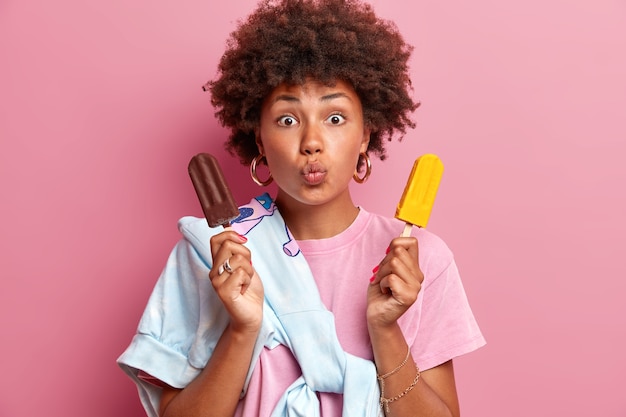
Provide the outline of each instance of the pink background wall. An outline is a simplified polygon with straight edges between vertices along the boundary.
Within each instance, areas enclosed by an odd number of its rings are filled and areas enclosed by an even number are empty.
[[[458,383],[465,416],[625,416],[626,332],[625,200],[626,104],[626,3],[622,0],[568,0],[409,2],[377,0],[373,3],[381,15],[396,21],[408,40],[416,46],[412,68],[416,96],[424,103],[416,115],[419,125],[402,143],[391,145],[388,163],[375,162],[371,181],[354,189],[356,200],[373,211],[392,215],[414,157],[426,152],[439,153],[447,168],[429,228],[443,237],[455,251],[473,307],[489,343],[487,347],[457,361]],[[185,170],[188,159],[199,151],[219,153],[240,204],[258,191],[243,168],[221,150],[225,133],[213,118],[208,96],[199,87],[215,74],[216,63],[236,19],[251,10],[255,0],[213,1],[5,1],[0,2],[0,332],[0,416],[143,416],[134,387],[114,363],[129,341],[153,284],[178,236],[174,222],[184,214],[201,214]]]

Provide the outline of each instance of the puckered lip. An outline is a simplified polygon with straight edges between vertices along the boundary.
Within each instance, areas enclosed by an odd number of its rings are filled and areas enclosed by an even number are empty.
[[[313,162],[315,163],[310,163],[305,166],[302,171],[302,175],[306,184],[309,185],[316,185],[321,184],[324,180],[326,176],[327,172],[326,168],[319,162]]]

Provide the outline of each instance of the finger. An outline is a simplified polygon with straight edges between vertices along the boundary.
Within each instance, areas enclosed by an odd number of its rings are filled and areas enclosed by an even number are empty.
[[[218,234],[211,237],[210,242],[211,252],[214,259],[216,255],[222,247],[222,246],[228,242],[237,244],[241,245],[248,241],[245,236],[240,235],[231,229],[230,230],[226,230]]]
[[[374,273],[376,278],[380,279],[388,275],[393,274],[404,276],[410,275],[411,271],[410,266],[406,265],[411,263],[410,257],[404,249],[395,250],[396,253],[392,252],[386,256]]]
[[[209,276],[212,281],[221,278],[219,282],[222,282],[229,277],[226,276],[241,272],[250,276],[251,276],[255,273],[250,260],[250,253],[245,247],[244,250],[240,250],[239,248],[235,248],[233,252],[229,251],[228,252],[233,254],[221,263],[214,265],[212,269],[209,273]],[[219,256],[217,259],[221,259],[221,252]],[[213,285],[219,285],[218,281]]]
[[[418,255],[419,243],[416,237],[399,237],[394,239],[394,242],[401,246],[405,248],[410,252],[417,256]]]
[[[247,275],[251,276],[254,272],[250,259],[250,255],[249,251],[242,253],[234,253],[228,261],[231,270],[230,273],[234,273],[239,271],[243,271]]]
[[[218,275],[222,275],[225,271],[230,272],[237,267],[246,265],[251,266],[251,253],[247,247],[238,242],[236,242],[227,237],[225,239],[213,241],[212,244],[220,247],[213,255],[213,266],[209,274],[209,278],[213,279]],[[229,264],[225,264],[227,260]]]
[[[373,268],[372,272],[373,274],[370,279],[370,283],[375,284],[380,283],[380,280],[386,276],[391,274],[395,274],[401,276],[407,276],[411,274],[409,267],[406,265],[411,263],[411,259],[406,250],[402,248],[397,248],[391,250],[385,257],[380,264]]]
[[[412,305],[416,301],[419,290],[410,285],[403,279],[397,275],[393,274],[390,274],[381,279],[379,284],[381,293],[389,295],[396,300],[398,304],[407,307]]]
[[[251,282],[254,278],[254,274],[249,274],[245,272],[240,269],[237,273],[242,275],[240,277],[236,277],[240,280],[240,291],[239,291],[241,295],[244,295],[250,286]]]
[[[381,264],[380,270],[384,273],[394,273],[406,278],[408,280],[412,280],[417,279],[421,283],[423,279],[423,275],[419,267],[418,254],[418,244],[416,238],[397,238],[392,241],[389,251]]]
[[[250,286],[251,276],[241,269],[237,269],[231,273],[224,273],[212,281],[214,287],[220,298],[225,301],[235,301],[239,296],[244,294],[247,288]]]
[[[401,259],[410,269],[412,274],[417,277],[420,283],[423,277],[419,268],[418,260],[419,252],[417,239],[413,237],[399,237],[392,240],[388,248],[384,257],[378,265],[373,268],[372,272],[373,274],[370,279],[370,284],[375,284],[379,283],[381,278],[387,274],[397,272],[397,268],[392,268],[390,262],[394,259]]]
[[[417,239],[413,237],[400,237],[393,239],[390,245],[389,253],[393,253],[397,254],[402,252],[398,249],[401,248],[408,252],[413,259],[418,260],[419,258],[419,244]]]

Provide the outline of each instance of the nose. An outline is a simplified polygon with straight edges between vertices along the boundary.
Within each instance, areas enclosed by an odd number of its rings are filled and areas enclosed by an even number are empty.
[[[309,125],[302,131],[301,147],[301,151],[303,154],[310,155],[316,154],[322,152],[323,148],[323,137],[321,132],[319,128],[314,125]]]

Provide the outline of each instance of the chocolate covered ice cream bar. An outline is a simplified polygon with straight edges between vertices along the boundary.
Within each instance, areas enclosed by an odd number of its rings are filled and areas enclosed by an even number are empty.
[[[200,153],[192,158],[189,163],[188,170],[194,187],[206,219],[210,227],[215,227],[220,226],[226,227],[230,226],[231,221],[239,216],[239,211],[217,160],[215,157],[207,153]]]

